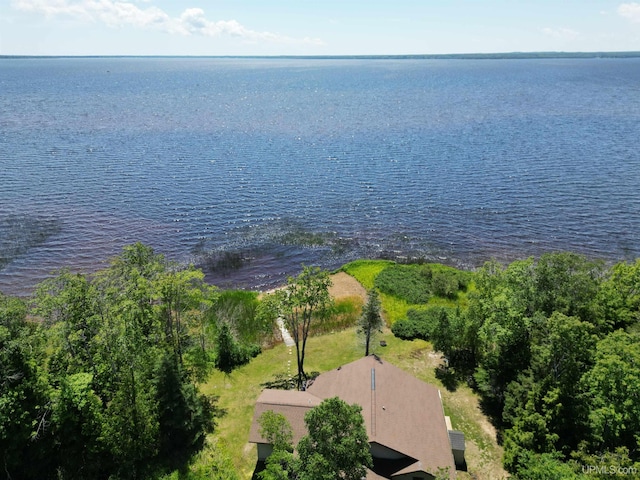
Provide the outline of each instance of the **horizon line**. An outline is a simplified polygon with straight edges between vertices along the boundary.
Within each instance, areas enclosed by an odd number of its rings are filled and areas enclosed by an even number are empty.
[[[603,51],[581,52],[549,51],[533,51],[531,52],[506,52],[484,53],[455,53],[433,54],[353,54],[331,55],[191,55],[141,54],[97,54],[77,55],[61,54],[57,55],[29,54],[0,54],[0,59],[37,58],[204,58],[257,59],[520,59],[553,58],[631,58],[640,57],[640,51]]]

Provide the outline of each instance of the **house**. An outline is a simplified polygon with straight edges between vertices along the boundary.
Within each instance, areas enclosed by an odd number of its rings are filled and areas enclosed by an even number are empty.
[[[426,480],[435,478],[439,469],[448,470],[451,478],[455,477],[456,466],[461,469],[464,465],[464,434],[447,427],[439,390],[374,355],[371,355],[318,376],[304,392],[280,390],[264,390],[257,400],[249,440],[258,445],[258,459],[264,461],[273,450],[260,435],[258,420],[264,411],[271,410],[281,413],[287,418],[292,427],[295,445],[305,433],[304,414],[326,399],[337,396],[349,404],[357,404],[361,406],[374,463],[373,468],[368,471],[367,480],[393,479],[398,480]]]

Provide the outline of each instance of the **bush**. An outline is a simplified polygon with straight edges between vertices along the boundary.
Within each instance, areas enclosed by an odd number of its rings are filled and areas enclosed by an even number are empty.
[[[406,319],[396,321],[392,326],[391,329],[394,335],[399,338],[404,340],[423,339],[427,339],[428,335],[423,329],[422,331],[423,326],[417,322]]]
[[[411,265],[399,265],[395,264],[388,267],[381,271],[374,281],[375,287],[382,292],[404,299],[410,303],[417,304],[429,302],[430,294],[431,278],[422,274],[420,267]]]
[[[420,304],[427,303],[433,296],[449,299],[457,299],[459,291],[466,291],[471,280],[471,273],[438,264],[404,265],[394,264],[382,270],[375,279],[375,286],[382,292],[403,299],[412,304]]]
[[[432,307],[427,309],[421,310],[412,309],[407,312],[407,319],[396,321],[391,328],[395,336],[402,339],[409,340],[417,339],[430,340],[443,315],[450,315],[452,309],[441,307]]]
[[[237,367],[245,364],[261,353],[261,348],[255,344],[243,345],[237,342],[233,335],[229,326],[227,323],[223,323],[218,333],[217,342],[217,355],[215,359],[215,367],[228,374]]]

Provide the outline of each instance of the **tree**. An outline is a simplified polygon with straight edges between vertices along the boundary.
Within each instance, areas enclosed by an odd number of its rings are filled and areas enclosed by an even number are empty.
[[[539,454],[528,451],[523,451],[519,457],[518,462],[514,467],[513,471],[515,478],[525,480],[546,480],[551,479],[574,480],[585,480],[593,476],[575,472],[571,465],[562,462],[561,455],[555,452]]]
[[[179,362],[173,353],[165,352],[157,363],[154,375],[159,424],[159,453],[163,462],[174,467],[178,467],[188,459],[191,454],[201,449],[204,444],[206,433],[213,431],[214,425],[212,407],[210,400],[199,392],[193,383],[188,382]]]
[[[0,381],[0,460],[4,460],[5,432],[11,437],[12,459],[20,463],[20,470],[14,470],[12,462],[4,461],[5,472],[17,478],[140,478],[154,471],[184,465],[190,456],[202,447],[206,433],[212,430],[214,409],[211,400],[199,394],[180,356],[191,348],[200,349],[196,336],[201,334],[201,325],[188,329],[186,320],[207,308],[216,293],[203,282],[203,274],[191,268],[183,270],[169,264],[149,247],[137,243],[124,249],[108,268],[91,277],[64,272],[39,286],[32,312],[44,321],[25,322],[26,310],[7,316],[11,328],[6,328],[1,300],[0,302],[0,373],[5,371],[5,352],[12,361],[7,366],[11,382]],[[47,350],[35,344],[35,333],[42,331]],[[14,398],[29,411],[18,418]],[[3,386],[9,386],[11,395],[4,399]],[[4,418],[13,418],[12,424],[4,425]],[[51,450],[42,442],[51,438]],[[29,439],[23,449],[22,438]]]
[[[328,272],[317,267],[303,266],[303,271],[295,278],[289,277],[285,288],[277,290],[273,295],[272,301],[275,311],[283,320],[295,343],[297,363],[297,387],[302,389],[307,378],[304,369],[305,349],[312,322],[320,320],[325,316],[331,303],[328,289],[331,284]]]
[[[282,450],[293,451],[293,437],[292,428],[284,415],[270,410],[262,414],[259,419],[260,429],[260,434],[268,443],[272,445],[274,450]]]
[[[382,332],[383,322],[380,310],[381,306],[378,293],[376,289],[373,289],[368,292],[368,299],[358,323],[358,333],[364,337],[365,343],[365,356],[369,356],[370,343],[376,332]]]
[[[535,267],[535,299],[536,309],[543,312],[548,316],[555,312],[559,312],[569,316],[576,316],[583,320],[597,325],[599,321],[594,305],[602,275],[602,263],[592,261],[581,255],[568,252],[557,252],[542,255]]]
[[[215,287],[208,286],[204,281],[204,273],[191,266],[182,269],[175,265],[170,265],[165,271],[158,275],[155,284],[160,296],[161,303],[160,305],[161,315],[164,319],[164,327],[167,340],[172,345],[181,365],[183,361],[183,355],[185,348],[185,338],[188,334],[184,319],[191,320],[194,328],[197,332],[198,345],[202,354],[205,350],[205,313],[213,304],[218,296]],[[192,312],[197,312],[197,314],[185,315]]]
[[[90,370],[95,373],[93,341],[102,322],[98,316],[99,306],[97,300],[96,289],[84,275],[63,270],[56,276],[43,281],[37,288],[32,313],[42,318],[50,328],[50,334],[54,332],[58,335],[50,335],[49,341],[57,345],[52,369],[71,373]]]
[[[524,442],[518,446],[539,453],[549,452],[555,449],[564,452],[575,449],[585,436],[587,429],[587,411],[580,385],[581,376],[592,366],[596,340],[592,333],[594,329],[592,324],[556,312],[548,320],[541,315],[535,317],[531,348],[532,354],[531,367],[508,386],[505,397],[505,405],[502,416],[506,423],[513,426],[512,431],[507,431],[512,443]],[[505,453],[508,449],[508,442],[505,440]]]
[[[20,300],[0,294],[0,478],[50,478],[56,460],[51,449],[51,432],[49,428],[51,420],[50,391],[44,369],[40,366],[44,363],[43,354],[43,345],[40,327],[34,322],[26,321],[26,305]]]
[[[217,355],[215,361],[215,367],[228,375],[236,366],[242,364],[241,353],[241,349],[234,337],[228,324],[227,323],[223,323],[220,328],[217,337]]]
[[[366,476],[366,469],[373,466],[366,430],[361,412],[362,408],[358,404],[350,405],[337,397],[325,400],[305,415],[305,423],[309,433],[299,441],[298,448],[300,463],[299,479],[304,480],[360,480]]]
[[[582,381],[588,399],[589,409],[589,420],[591,432],[590,444],[593,453],[620,447],[628,448],[634,460],[639,460],[640,435],[640,338],[620,330],[610,334],[597,344],[594,367],[583,375]]]
[[[489,409],[499,416],[503,406],[505,392],[507,385],[529,366],[530,358],[529,326],[530,318],[534,313],[532,295],[532,282],[533,259],[515,262],[504,268],[495,262],[488,262],[479,272],[476,283],[477,290],[471,299],[467,316],[471,332],[477,332],[477,356],[479,364],[474,377]]]
[[[292,478],[297,474],[295,460],[293,454],[293,436],[291,426],[284,415],[271,411],[265,411],[259,419],[260,429],[260,434],[267,442],[273,446],[273,450],[265,462],[265,470],[259,472],[258,477],[262,480],[288,480]]]
[[[102,403],[91,387],[93,376],[88,373],[76,373],[60,379],[60,388],[55,393],[53,397],[52,427],[56,442],[56,448],[58,455],[60,478],[88,479],[99,478],[105,466],[104,446],[102,442]]]
[[[640,322],[640,258],[633,263],[621,262],[611,268],[606,279],[602,284],[599,293],[598,304],[603,312],[604,320],[611,329],[623,328]]]

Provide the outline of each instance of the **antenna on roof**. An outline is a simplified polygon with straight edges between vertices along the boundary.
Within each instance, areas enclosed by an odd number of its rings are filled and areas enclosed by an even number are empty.
[[[371,371],[371,433],[375,438],[376,432],[376,399],[375,372],[375,368],[372,368]]]

